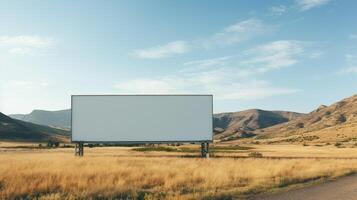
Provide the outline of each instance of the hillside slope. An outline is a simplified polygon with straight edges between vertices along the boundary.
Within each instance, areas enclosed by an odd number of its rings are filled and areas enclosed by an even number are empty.
[[[34,110],[29,114],[18,114],[8,115],[12,118],[24,121],[42,125],[54,127],[58,127],[64,129],[70,129],[71,112],[70,108],[66,110],[52,111],[38,110]]]
[[[303,142],[314,141],[323,141],[328,142],[341,141],[345,141],[357,139],[357,95],[344,99],[329,106],[325,106],[323,105],[309,114],[286,123],[277,125],[260,130],[254,132],[261,135],[257,138],[279,138],[282,140]],[[282,139],[287,138],[289,139]]]
[[[226,113],[214,114],[214,125],[216,134],[216,138],[221,138],[232,139],[242,137],[249,137],[254,135],[255,130],[264,128],[290,121],[300,117],[304,116],[304,114],[292,112],[284,111],[268,111],[256,109],[246,110],[246,111]]]
[[[19,120],[13,119],[7,116],[0,112],[0,140],[19,141],[46,141],[50,140],[57,141],[69,141],[69,132],[64,130],[49,127],[26,122]]]

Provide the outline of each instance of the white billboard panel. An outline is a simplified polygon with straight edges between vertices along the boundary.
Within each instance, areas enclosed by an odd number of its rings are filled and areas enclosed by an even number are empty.
[[[213,99],[212,95],[73,95],[71,100],[72,108],[72,142],[120,142],[124,143],[137,142],[187,142],[212,141],[213,127],[212,121],[213,107]]]

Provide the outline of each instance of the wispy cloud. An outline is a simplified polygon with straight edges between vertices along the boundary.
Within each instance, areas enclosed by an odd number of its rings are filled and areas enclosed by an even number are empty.
[[[350,66],[352,67],[348,67],[342,70],[341,72],[342,74],[346,74],[357,73],[357,66],[354,67]]]
[[[184,40],[170,42],[166,44],[156,46],[148,48],[141,49],[137,49],[133,51],[133,55],[140,58],[154,59],[163,58],[169,57],[174,55],[186,53],[193,49],[209,49],[237,44],[270,31],[274,28],[265,24],[261,20],[255,19],[249,19],[247,20],[241,21],[229,26],[218,32],[212,35],[205,38],[200,39],[191,41],[182,41]]]
[[[351,39],[357,39],[357,34],[350,34],[349,37]]]
[[[249,50],[246,53],[247,55],[253,57],[248,59],[240,62],[245,65],[249,65],[261,71],[265,71],[273,69],[278,69],[278,68],[290,66],[296,64],[298,61],[297,56],[304,52],[304,48],[303,47],[302,42],[293,40],[279,40],[281,41],[276,41],[266,44],[257,47]]]
[[[324,54],[324,52],[319,50],[317,50],[312,52],[307,56],[312,59],[316,59],[322,57]]]
[[[54,43],[54,39],[49,37],[32,36],[28,35],[22,35],[20,36],[0,36],[0,45],[13,46],[22,46],[36,48],[47,48],[53,45]]]
[[[330,0],[296,0],[296,4],[298,7],[300,11],[306,11],[311,9],[317,7],[324,5],[330,2]]]
[[[346,67],[339,71],[341,72],[337,73],[341,75],[346,75],[353,74],[357,73],[357,56],[355,55],[350,54],[346,54],[345,57]]]
[[[0,36],[0,46],[6,49],[9,53],[16,54],[32,54],[36,50],[42,49],[47,49],[53,46],[56,42],[53,38],[49,37],[44,37],[33,35],[25,35],[13,36],[4,35]]]
[[[239,76],[250,76],[263,73],[269,71],[291,66],[299,62],[299,59],[303,57],[311,58],[315,58],[321,55],[323,52],[316,51],[305,53],[305,43],[301,41],[291,40],[279,40],[277,41],[271,42],[261,45],[252,48],[244,51],[240,54],[208,59],[201,60],[191,61],[184,63],[185,68],[180,71],[185,72],[192,72],[202,70],[213,69],[218,67],[230,68],[234,68],[239,69]]]
[[[224,66],[228,63],[226,62],[232,58],[232,56],[225,56],[223,57],[214,58],[199,60],[197,60],[186,62],[182,65],[186,68],[184,68],[180,71],[183,72],[193,72],[198,70],[202,70],[206,68],[215,67],[215,68]]]
[[[36,81],[18,80],[11,80],[4,83],[3,83],[6,88],[14,88],[31,89],[36,89],[46,87],[50,84],[46,81]]]
[[[274,86],[271,82],[259,79],[259,76],[269,71],[293,65],[298,62],[298,57],[304,50],[302,42],[290,40],[283,40],[265,44],[248,50],[243,54],[206,59],[190,61],[183,64],[184,68],[174,75],[169,75],[151,78],[145,78],[129,80],[117,83],[113,86],[122,94],[142,93],[165,94],[202,93],[207,93],[214,94],[217,99],[244,100],[254,100],[267,98],[273,96],[290,94],[300,91],[296,89],[278,86]]]
[[[247,20],[241,21],[229,26],[225,28],[221,31],[217,33],[216,33],[212,36],[207,38],[200,41],[199,42],[203,47],[208,48],[221,47],[235,44],[240,43],[247,40],[257,36],[268,32],[272,30],[272,27],[265,24],[260,20],[256,19],[249,19]]]
[[[123,83],[119,83],[114,85],[118,92],[124,94],[145,94],[170,94],[201,93],[214,94],[216,99],[235,100],[255,100],[262,99],[273,96],[290,94],[298,92],[299,90],[281,87],[274,87],[270,82],[252,79],[248,80],[237,79],[236,74],[229,70],[221,69],[217,72],[211,71],[210,72],[191,74],[181,74],[178,76],[168,76],[149,79],[139,79],[129,80]]]
[[[269,11],[271,15],[278,16],[280,16],[286,13],[293,11],[297,11],[301,12],[309,10],[313,8],[319,7],[326,4],[330,2],[332,0],[295,0],[295,3],[292,5],[278,5],[269,7]]]
[[[354,66],[356,65],[357,67],[357,55],[350,54],[346,54],[345,57],[346,62],[348,66]]]
[[[17,48],[12,48],[8,50],[9,53],[14,54],[29,54],[29,55],[33,53],[33,51],[29,48],[15,47]]]
[[[138,57],[140,58],[144,58],[155,59],[168,57],[177,54],[181,54],[185,53],[189,51],[189,44],[185,41],[175,41],[166,44],[153,47],[145,49],[142,49],[134,50],[133,54]]]
[[[279,16],[285,14],[283,13],[287,12],[288,9],[287,6],[283,5],[279,5],[277,6],[273,6],[269,8],[270,13],[273,15]]]
[[[185,84],[186,84],[182,78],[178,77],[173,77],[167,76],[169,77],[163,77],[151,79],[138,79],[130,80],[120,83],[114,84],[114,88],[118,89],[119,92],[123,94],[137,93],[138,94],[160,94],[181,93],[185,93]]]

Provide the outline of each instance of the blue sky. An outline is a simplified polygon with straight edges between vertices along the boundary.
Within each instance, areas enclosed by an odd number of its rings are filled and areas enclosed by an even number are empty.
[[[70,94],[214,94],[214,112],[237,111],[252,108],[309,112],[321,104],[329,104],[357,93],[357,2],[353,0],[337,1],[333,0],[249,1],[192,1],[186,0],[168,1],[164,0],[116,1],[42,1],[0,1],[0,8],[0,93],[0,112],[9,113],[28,113],[35,109],[56,110],[70,108]]]

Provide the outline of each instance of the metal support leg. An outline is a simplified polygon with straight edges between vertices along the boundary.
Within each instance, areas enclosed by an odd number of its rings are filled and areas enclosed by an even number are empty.
[[[204,158],[208,158],[209,156],[209,143],[201,143],[201,157]]]
[[[205,156],[205,143],[201,143],[201,157],[204,158]]]
[[[206,143],[206,158],[209,158],[209,143]]]
[[[79,156],[79,143],[75,143],[75,156]]]
[[[76,143],[75,146],[75,156],[83,156],[83,143]]]

